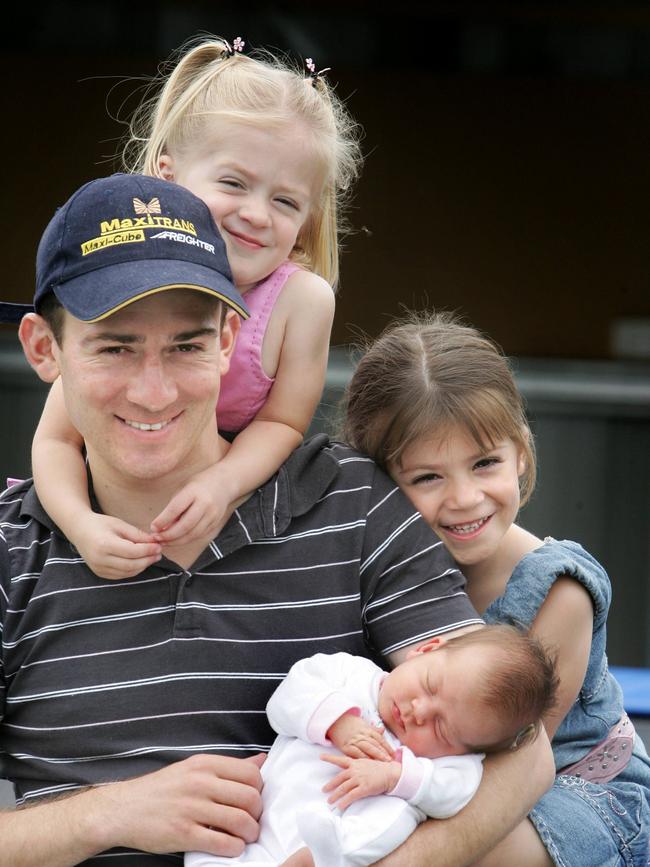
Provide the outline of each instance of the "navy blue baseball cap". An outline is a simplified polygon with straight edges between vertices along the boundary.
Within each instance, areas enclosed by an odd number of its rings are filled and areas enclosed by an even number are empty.
[[[95,322],[146,296],[170,289],[189,288],[215,296],[246,319],[249,315],[245,303],[233,283],[225,246],[207,206],[182,186],[156,178],[141,175],[116,174],[86,183],[58,210],[45,230],[38,248],[36,264],[36,287],[33,305],[0,303],[0,322],[18,322],[26,312],[38,312],[44,298],[52,292],[66,310],[82,321]]]

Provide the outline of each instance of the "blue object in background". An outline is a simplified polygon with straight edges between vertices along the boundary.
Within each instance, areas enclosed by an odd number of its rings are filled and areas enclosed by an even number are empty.
[[[623,689],[625,710],[632,717],[645,717],[650,718],[650,669],[629,667],[610,666],[610,670]]]

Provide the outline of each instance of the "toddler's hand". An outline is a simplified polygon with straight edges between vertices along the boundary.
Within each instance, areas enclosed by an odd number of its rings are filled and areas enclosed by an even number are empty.
[[[199,474],[173,497],[163,511],[154,520],[151,525],[152,534],[163,545],[183,545],[200,538],[216,536],[229,518],[231,510],[231,501],[227,492],[223,487],[213,484],[216,480],[214,470],[207,479],[204,474]]]
[[[352,758],[361,758],[365,757],[382,761],[391,761],[394,756],[394,751],[383,737],[383,728],[375,728],[359,717],[351,713],[346,713],[337,719],[327,731],[327,737],[341,752]]]
[[[75,521],[75,531],[73,543],[91,570],[99,577],[114,580],[135,576],[161,558],[161,545],[148,534],[117,518],[93,512],[89,512]]]
[[[328,754],[322,754],[320,758],[341,768],[341,772],[334,777],[323,788],[323,792],[333,792],[328,799],[328,803],[336,805],[340,810],[344,810],[354,802],[363,798],[386,793],[392,790],[396,786],[401,774],[401,765],[395,761],[386,762],[369,759],[352,759],[348,757]]]

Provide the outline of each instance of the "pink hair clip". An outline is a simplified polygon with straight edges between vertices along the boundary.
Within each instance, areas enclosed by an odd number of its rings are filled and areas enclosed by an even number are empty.
[[[315,64],[312,58],[305,58],[305,65],[309,73],[307,77],[311,79],[312,86],[316,86],[317,80],[323,76],[323,74],[331,70],[331,68],[324,68],[316,72]]]
[[[246,43],[239,36],[234,39],[232,46],[230,44],[225,38],[223,41],[226,46],[228,55],[230,57],[234,56],[237,52],[242,53]]]

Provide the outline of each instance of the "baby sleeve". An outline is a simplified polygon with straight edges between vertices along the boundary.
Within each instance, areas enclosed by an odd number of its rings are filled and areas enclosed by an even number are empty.
[[[410,749],[402,746],[402,773],[396,787],[386,794],[403,798],[432,818],[444,819],[455,815],[470,801],[478,789],[482,776],[484,754],[471,754],[430,759],[415,756]]]
[[[382,671],[369,660],[344,653],[328,654],[319,653],[296,662],[267,703],[266,710],[270,724],[278,734],[296,737],[308,742],[325,746],[329,744],[326,734],[331,725],[347,711],[360,715],[361,707],[350,692],[349,685],[359,682],[358,678],[372,678]]]

